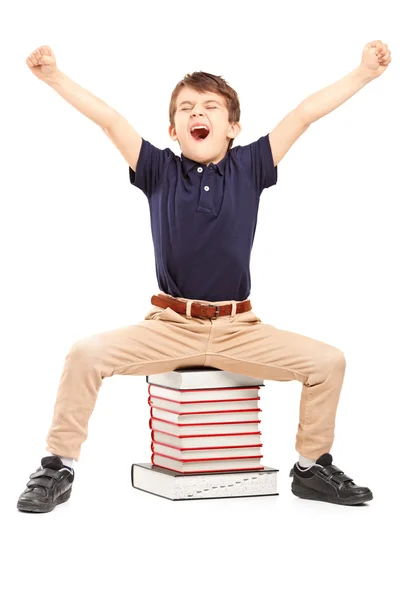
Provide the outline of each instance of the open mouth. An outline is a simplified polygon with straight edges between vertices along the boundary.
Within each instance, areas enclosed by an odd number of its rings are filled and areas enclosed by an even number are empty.
[[[198,127],[200,128],[194,127],[190,132],[192,137],[197,141],[202,141],[207,138],[210,132],[209,131],[206,127]]]

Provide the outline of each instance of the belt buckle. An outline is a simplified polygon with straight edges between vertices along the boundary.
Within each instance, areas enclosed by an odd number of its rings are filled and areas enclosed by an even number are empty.
[[[219,307],[219,305],[208,304],[209,307],[215,307],[216,309],[216,313],[214,317],[211,317],[211,319],[215,319],[218,318],[219,314],[220,305]]]

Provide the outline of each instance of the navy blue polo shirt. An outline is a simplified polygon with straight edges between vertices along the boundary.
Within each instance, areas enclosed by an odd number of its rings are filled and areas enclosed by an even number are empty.
[[[129,165],[130,182],[144,192],[148,199],[155,256],[156,275],[160,290],[173,296],[207,301],[244,300],[249,297],[251,287],[250,258],[256,227],[260,193],[265,189],[277,183],[277,169],[274,165],[268,133],[249,145],[232,147],[220,162],[207,166],[187,158],[183,154],[179,157],[170,148],[160,149],[143,139],[135,172]]]

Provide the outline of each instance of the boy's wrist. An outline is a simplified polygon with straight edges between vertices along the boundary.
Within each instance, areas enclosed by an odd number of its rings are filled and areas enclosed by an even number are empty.
[[[60,83],[65,76],[64,73],[57,69],[53,74],[47,76],[42,80],[50,86],[55,86]]]
[[[364,84],[368,83],[374,79],[376,78],[376,77],[371,70],[366,67],[362,64],[360,64],[357,69],[355,69],[357,75],[360,79],[360,81]]]

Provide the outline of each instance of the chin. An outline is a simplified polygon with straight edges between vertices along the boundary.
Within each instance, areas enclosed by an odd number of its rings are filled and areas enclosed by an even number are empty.
[[[203,147],[199,144],[200,145],[196,146],[191,145],[191,146],[187,148],[187,152],[193,154],[200,155],[204,156],[205,154],[209,155],[213,153],[212,149]]]

